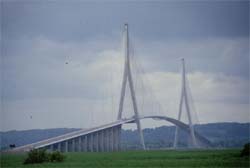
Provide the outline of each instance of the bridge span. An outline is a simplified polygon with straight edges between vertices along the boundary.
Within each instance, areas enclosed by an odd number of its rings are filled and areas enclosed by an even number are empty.
[[[73,152],[100,152],[119,151],[121,148],[121,128],[123,124],[132,123],[136,122],[135,117],[125,119],[121,119],[117,121],[97,127],[76,131],[44,140],[15,148],[6,152],[15,153],[27,152],[33,149],[40,149],[44,148],[50,151]],[[146,119],[164,120],[176,125],[176,126],[189,133],[190,129],[188,125],[182,122],[172,118],[164,116],[144,116],[139,118],[141,119],[139,120]],[[196,137],[200,145],[207,147],[211,146],[211,143],[206,138],[199,134],[200,133],[195,132]]]
[[[128,24],[124,24],[124,50],[125,60],[123,78],[119,106],[117,121],[111,123],[96,127],[88,129],[84,129],[66,134],[45,140],[38,142],[15,148],[7,152],[25,152],[33,149],[37,149],[44,148],[52,151],[57,150],[63,152],[68,152],[83,151],[87,152],[112,151],[116,151],[120,150],[121,146],[121,128],[123,124],[132,123],[136,124],[140,139],[142,149],[146,149],[144,141],[144,138],[140,122],[143,119],[147,119],[149,118],[157,120],[164,120],[169,122],[177,126],[176,128],[174,146],[175,147],[178,140],[178,130],[179,128],[187,132],[190,137],[192,141],[192,145],[195,147],[201,146],[202,147],[208,147],[212,145],[207,139],[194,130],[193,125],[192,117],[190,111],[190,107],[187,94],[186,80],[184,59],[182,59],[182,87],[181,98],[179,108],[178,120],[165,116],[140,116],[138,111],[137,102],[133,80],[131,69],[130,60],[129,38],[128,29]],[[131,118],[124,119],[122,117],[125,95],[126,88],[130,90],[130,94],[133,106],[134,116]],[[189,124],[186,124],[180,121],[182,112],[182,107],[184,103],[186,108]]]

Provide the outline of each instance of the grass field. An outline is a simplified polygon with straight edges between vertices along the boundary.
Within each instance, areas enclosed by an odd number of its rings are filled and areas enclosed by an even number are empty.
[[[243,158],[239,157],[240,150],[217,150],[183,151],[178,151],[167,150],[163,151],[131,151],[123,152],[101,153],[67,153],[65,161],[61,163],[47,163],[28,165],[23,165],[22,163],[26,156],[27,155],[7,155],[5,154],[1,156],[1,168],[21,168],[25,167],[40,168],[92,168],[106,168],[118,167],[116,168],[125,167],[146,167],[150,168],[171,167],[203,167],[207,168],[226,167],[249,167],[249,158],[245,157]]]

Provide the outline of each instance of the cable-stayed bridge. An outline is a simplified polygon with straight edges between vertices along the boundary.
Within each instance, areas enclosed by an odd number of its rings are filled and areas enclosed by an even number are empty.
[[[38,142],[15,148],[8,152],[25,152],[33,149],[37,149],[44,148],[52,151],[56,150],[64,152],[72,152],[79,151],[91,152],[114,151],[119,151],[121,148],[121,131],[122,125],[131,123],[135,123],[137,127],[138,133],[140,138],[141,148],[145,150],[146,148],[144,140],[143,132],[141,126],[141,120],[150,118],[156,120],[163,120],[171,123],[176,125],[176,130],[175,135],[174,146],[176,149],[178,142],[178,136],[179,128],[187,132],[191,139],[191,146],[195,148],[200,147],[208,147],[212,145],[209,140],[204,137],[194,130],[192,117],[190,108],[190,100],[188,99],[187,86],[187,82],[185,68],[185,63],[183,58],[182,61],[182,82],[181,97],[179,106],[179,110],[178,119],[171,118],[167,116],[161,115],[147,115],[143,116],[139,114],[137,102],[137,98],[135,92],[135,88],[131,68],[128,26],[129,25],[125,24],[124,29],[124,36],[125,60],[121,93],[118,112],[117,121],[110,123],[87,129],[84,129],[59,136]],[[125,118],[122,116],[124,108],[124,103],[126,88],[129,89],[134,113],[133,117]],[[188,120],[188,124],[181,121],[181,117],[183,114],[183,105],[186,109],[186,111]]]

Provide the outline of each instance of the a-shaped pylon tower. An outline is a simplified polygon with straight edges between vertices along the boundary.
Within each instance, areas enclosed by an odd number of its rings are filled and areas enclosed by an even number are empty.
[[[129,49],[129,37],[128,28],[128,24],[125,24],[124,27],[125,35],[124,33],[125,39],[124,38],[125,50],[125,61],[123,77],[123,81],[122,85],[120,101],[119,106],[119,110],[117,119],[120,120],[122,119],[122,114],[124,101],[126,86],[128,80],[128,82],[129,86],[132,100],[134,113],[135,113],[135,120],[139,134],[141,143],[143,149],[145,149],[144,139],[143,134],[141,127],[139,115],[137,105],[136,96],[135,94],[133,81],[131,73]]]
[[[192,118],[190,110],[190,106],[188,97],[187,92],[187,82],[185,68],[185,62],[184,58],[181,59],[182,67],[182,83],[181,94],[179,108],[178,119],[180,122],[183,109],[183,103],[185,103],[184,105],[186,109],[188,119],[189,129],[191,139],[192,147],[197,147],[197,144],[194,131]],[[178,126],[176,126],[175,135],[174,144],[174,148],[178,147],[177,146],[178,140],[179,129]]]

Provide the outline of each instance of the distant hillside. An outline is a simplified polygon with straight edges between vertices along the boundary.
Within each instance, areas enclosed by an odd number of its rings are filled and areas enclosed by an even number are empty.
[[[242,147],[246,143],[250,141],[250,123],[214,123],[210,124],[195,125],[195,128],[198,132],[206,137],[216,145],[216,147],[229,148]],[[16,146],[20,146],[49,138],[67,133],[74,131],[79,130],[74,128],[58,128],[56,129],[42,129],[36,130],[16,131],[0,132],[1,140],[1,149],[5,149],[11,144],[16,144]],[[175,127],[173,126],[163,126],[160,127],[149,129],[148,128],[143,130],[146,144],[147,147],[156,149],[159,148],[167,148],[172,147],[173,144]],[[139,138],[136,130],[122,130],[122,147],[125,149],[135,149],[139,148]],[[187,134],[181,131],[179,138],[179,146],[187,146]]]
[[[213,123],[209,124],[195,125],[195,130],[208,139],[216,146],[214,147],[223,148],[235,148],[242,147],[245,143],[250,142],[250,123]],[[145,142],[147,147],[156,149],[159,148],[169,148],[173,146],[174,136],[175,130],[175,126],[164,126],[151,129],[147,129],[149,128],[143,130],[144,134]],[[129,130],[124,130],[122,133],[122,143],[123,147],[131,149],[135,149],[139,147],[139,137],[136,130],[135,131]],[[179,147],[183,147],[187,146],[188,142],[187,143],[188,138],[186,133],[180,130],[179,139]]]
[[[4,149],[8,147],[10,143],[11,144],[15,144],[16,146],[20,146],[32,143],[46,139],[57,136],[74,131],[78,130],[80,129],[70,128],[57,128],[55,129],[37,129],[33,130],[17,131],[0,132],[1,141],[0,146],[1,144],[1,149]]]

